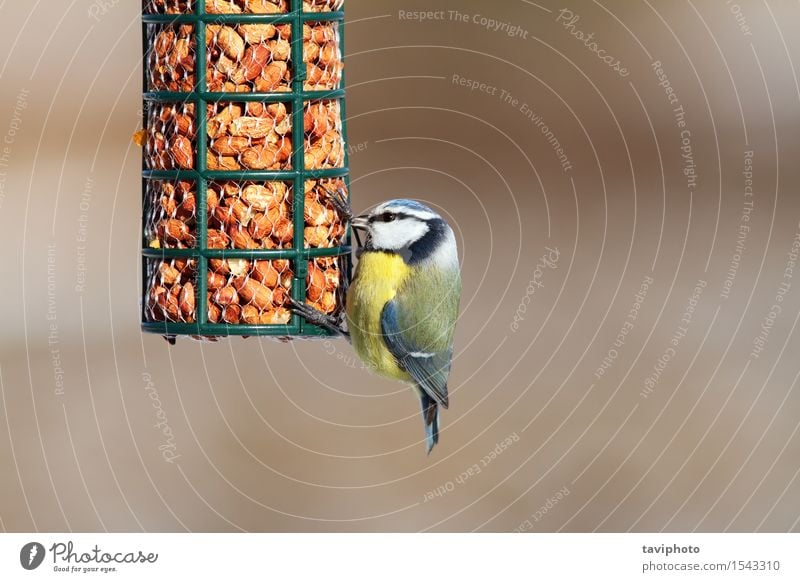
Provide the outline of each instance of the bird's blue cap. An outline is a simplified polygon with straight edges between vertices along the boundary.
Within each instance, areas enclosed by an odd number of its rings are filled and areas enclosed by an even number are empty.
[[[415,200],[407,199],[396,199],[388,201],[384,205],[385,208],[399,208],[427,212],[435,214],[433,210],[427,206]]]

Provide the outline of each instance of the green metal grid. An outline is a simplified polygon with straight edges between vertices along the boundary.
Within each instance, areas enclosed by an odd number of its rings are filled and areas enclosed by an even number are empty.
[[[144,61],[143,80],[145,111],[148,103],[194,103],[197,128],[195,170],[148,170],[143,159],[142,174],[143,228],[147,209],[147,184],[152,180],[192,180],[196,186],[198,217],[196,247],[191,249],[150,249],[143,242],[142,259],[142,288],[141,325],[143,331],[162,335],[316,337],[331,336],[329,331],[309,323],[294,313],[288,325],[213,324],[208,322],[207,288],[208,260],[213,259],[290,260],[294,274],[291,295],[296,301],[306,302],[308,259],[320,257],[340,257],[339,267],[343,280],[340,290],[345,290],[351,278],[351,233],[348,227],[342,246],[330,248],[304,248],[304,215],[305,197],[297,194],[303,193],[307,179],[342,178],[345,182],[349,198],[350,187],[344,88],[327,91],[305,91],[306,68],[303,53],[303,24],[310,22],[338,22],[340,52],[344,57],[344,12],[303,12],[301,0],[291,0],[291,12],[287,14],[257,15],[253,14],[205,14],[205,2],[197,0],[194,14],[142,14]],[[283,181],[293,183],[293,209],[294,237],[292,249],[225,250],[207,249],[207,187],[209,182],[222,180],[247,181]],[[208,171],[206,160],[208,138],[206,128],[208,102],[284,102],[292,105],[292,169],[279,171]],[[280,93],[232,93],[207,91],[206,24],[268,24],[291,24],[292,91]],[[196,37],[195,91],[189,93],[149,90],[147,63],[148,36],[147,29],[149,24],[193,24]],[[145,319],[148,290],[148,261],[190,257],[197,261],[196,308],[196,323],[149,322]],[[306,171],[304,156],[304,104],[319,100],[339,100],[345,153],[343,168]],[[342,73],[341,87],[345,86],[346,71]]]

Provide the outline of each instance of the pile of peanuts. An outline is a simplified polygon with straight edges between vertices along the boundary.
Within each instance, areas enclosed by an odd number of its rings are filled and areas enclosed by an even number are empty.
[[[205,0],[205,9],[207,13],[220,14],[239,14],[243,13],[256,14],[279,14],[288,13],[290,6],[290,0]]]
[[[195,72],[196,56],[196,38],[193,25],[169,25],[161,27],[156,25],[148,25],[149,50],[147,55],[148,86],[149,90],[180,92],[190,92],[194,90],[196,82]]]
[[[207,76],[208,90],[214,92],[291,92],[291,68],[289,64],[291,53],[291,26],[287,24],[242,24],[240,25],[207,25],[206,30],[207,60]]]
[[[206,248],[216,250],[292,249],[295,243],[295,200],[303,203],[303,244],[305,248],[333,248],[341,245],[346,231],[343,220],[330,202],[329,193],[346,189],[342,178],[308,179],[298,193],[292,181],[256,181],[243,178],[237,181],[209,180],[206,191],[207,208],[198,212],[196,183],[184,180],[151,180],[146,188],[145,244],[152,249],[188,249],[200,247],[199,226],[206,220]],[[304,22],[302,63],[292,62],[292,26],[288,24],[208,22],[205,27],[206,71],[197,61],[197,30],[193,24],[148,24],[147,87],[149,91],[194,92],[204,72],[209,93],[291,93],[294,76],[305,67],[304,91],[331,91],[341,87],[343,67],[337,22]],[[209,171],[291,171],[294,151],[292,102],[238,102],[234,99],[207,103],[205,111],[198,111],[193,103],[149,102],[143,142],[146,168],[153,170],[195,170],[203,159]],[[147,260],[145,320],[155,322],[196,323],[199,300],[199,260],[207,260],[206,305],[209,323],[233,325],[287,325],[293,317],[287,304],[295,278],[295,259],[161,258]],[[344,167],[345,153],[339,100],[311,100],[304,104],[302,134],[305,169],[314,170]],[[145,13],[182,14],[195,13],[201,1],[207,14],[288,14],[292,8],[291,0],[145,0]],[[306,302],[326,314],[341,313],[342,258],[335,257],[312,258],[307,262]],[[342,9],[343,0],[303,0],[304,12],[328,12]],[[198,151],[198,115],[206,115],[207,151]]]
[[[212,170],[289,170],[292,165],[291,115],[285,103],[222,103],[208,104],[207,132],[208,136],[207,169]],[[175,104],[152,103],[149,110],[145,146],[145,157],[148,168],[158,170],[195,169],[196,135],[195,105],[191,103]],[[304,113],[304,152],[306,170],[344,167],[345,149],[341,123],[339,102],[335,100],[321,100],[307,103]]]
[[[148,183],[146,198],[145,234],[148,248],[175,248],[179,249],[194,248],[196,244],[197,217],[195,187],[191,181],[152,181]],[[157,261],[148,261],[148,292],[145,305],[146,319],[150,321],[164,321],[193,324],[196,320],[196,262],[192,259],[176,258]]]
[[[341,217],[330,204],[330,193],[338,191],[347,196],[345,181],[339,177],[334,179],[306,180],[304,191],[304,242],[306,247],[329,248],[341,245],[346,231]],[[342,279],[340,259],[336,257],[320,257],[309,262],[308,269],[306,296],[306,303],[327,314],[333,314],[341,311],[344,299],[339,289]]]
[[[291,57],[291,24],[207,24],[205,33],[207,69],[206,74],[208,90],[212,92],[263,93],[291,91],[292,72]],[[194,91],[196,82],[196,33],[192,24],[150,25],[148,27],[148,86],[150,90],[182,92]],[[343,67],[337,24],[322,22],[311,22],[303,24],[303,59],[306,70],[304,89],[324,91],[338,89],[341,83]]]
[[[196,262],[192,259],[176,258],[157,262],[149,262],[148,285],[149,290],[146,298],[145,311],[145,316],[148,321],[162,322],[191,323],[196,322]]]
[[[219,259],[209,261],[207,296],[208,306],[208,322],[213,323],[256,325],[268,325],[289,324],[292,313],[285,305],[292,288],[293,274],[288,260],[273,260]],[[341,276],[337,257],[315,259],[308,262],[307,293],[307,303],[313,307],[328,314],[334,314],[341,306],[339,287]]]
[[[208,249],[289,249],[293,247],[294,229],[292,213],[292,188],[290,183],[276,181],[260,183],[252,182],[209,182],[207,193]],[[148,184],[147,205],[145,223],[146,244],[149,248],[184,249],[196,247],[197,227],[196,192],[192,182],[182,180],[175,182],[156,180]],[[320,180],[306,180],[304,196],[304,245],[309,248],[332,248],[341,245],[345,230],[342,219],[330,203],[328,193],[345,189],[344,180],[337,178]]]
[[[209,182],[207,193],[207,245],[209,249],[292,249],[294,233],[292,217],[293,192],[290,184],[283,182],[226,182]],[[210,259],[208,265],[208,317],[210,323],[245,324],[286,324],[292,315],[285,306],[286,298],[291,291],[293,274],[288,260]],[[148,188],[146,226],[147,245],[151,248],[192,248],[196,246],[197,228],[196,193],[192,182],[151,181]],[[167,259],[154,263],[148,282],[147,320],[191,323],[195,321],[196,262],[186,259]],[[327,248],[339,246],[346,231],[341,218],[330,203],[329,192],[345,189],[344,179],[306,180],[304,196],[304,243],[306,247]],[[307,282],[307,303],[329,315],[340,309],[339,287],[341,276],[338,258],[315,258],[309,262]]]
[[[261,260],[251,261],[243,259],[209,259],[207,296],[208,306],[208,322],[217,323],[258,325],[287,324],[291,318],[291,313],[284,305],[291,291],[293,274],[288,260]]]
[[[289,0],[204,0],[205,11],[210,14],[236,14],[240,13],[259,14],[274,14],[287,13],[289,9]],[[196,2],[203,0],[146,0],[144,13],[175,14],[194,13]],[[313,0],[310,4],[341,4],[343,0],[335,0],[319,3]],[[308,11],[323,11],[310,9]]]
[[[304,129],[305,141],[304,148],[306,169],[323,169],[343,167],[345,159],[345,148],[342,128],[340,103],[336,100],[321,100],[307,103],[304,112]]]
[[[144,14],[182,14],[194,12],[194,0],[146,0],[144,7]]]
[[[341,82],[344,65],[342,59],[338,31],[334,23],[308,23],[303,25],[303,58],[307,68],[306,80],[304,84],[304,89],[321,91],[339,89]]]
[[[291,169],[291,159],[293,150],[291,136],[292,123],[286,104],[280,102],[268,104],[257,102],[248,103],[223,103],[207,104],[208,114],[207,130],[209,149],[207,153],[207,169],[212,170],[282,170]]]
[[[291,90],[292,73],[291,58],[291,26],[287,24],[241,24],[237,25],[209,25],[206,29],[208,89],[213,92],[287,92]],[[335,23],[305,23],[303,27],[303,59],[307,72],[304,86],[306,90],[333,90],[340,86],[343,68],[337,29]],[[156,49],[164,44],[156,41]]]
[[[146,199],[145,233],[146,243],[149,248],[175,248],[179,249],[194,248],[196,244],[197,224],[196,201],[196,194],[194,184],[188,181],[150,181],[148,185]]]
[[[341,275],[338,257],[320,257],[309,262],[308,267],[307,287],[306,291],[307,295],[306,303],[314,308],[327,314],[333,314],[341,309],[343,299],[339,290]]]
[[[195,141],[196,137],[195,112],[195,107],[194,103],[171,104],[151,103],[149,106],[147,128],[145,133],[144,154],[146,164],[149,169],[158,170],[193,169],[195,165]]]
[[[286,182],[248,183],[226,182],[222,183],[210,183],[207,191],[208,209],[208,247],[216,249],[239,249],[243,250],[292,248],[294,233],[290,198],[291,188]]]
[[[330,204],[330,193],[341,191],[346,198],[346,187],[343,179],[339,178],[332,179],[310,180],[305,181],[304,196],[304,218],[305,222],[304,235],[304,240],[306,247],[317,248],[330,248],[339,246],[342,242],[345,232],[345,227],[340,216]]]
[[[303,10],[306,12],[326,12],[340,10],[343,6],[345,0],[303,0]]]
[[[291,248],[294,232],[291,213],[290,188],[285,182],[269,182],[264,184],[224,182],[209,184],[207,193],[208,205],[208,220],[207,245],[211,249]],[[208,318],[210,323],[247,324],[267,324],[288,323],[292,314],[283,306],[291,289],[293,273],[287,260],[251,261],[243,259],[210,259],[208,273]]]

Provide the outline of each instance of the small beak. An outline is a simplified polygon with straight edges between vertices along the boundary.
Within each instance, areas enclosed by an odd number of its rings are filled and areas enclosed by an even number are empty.
[[[369,226],[368,215],[361,215],[351,219],[350,224],[353,229],[360,230],[368,230]]]
[[[367,215],[360,215],[362,216],[355,217],[350,220],[350,224],[357,243],[357,248],[363,248],[364,244],[363,244],[359,235],[359,231],[369,231],[369,223]]]

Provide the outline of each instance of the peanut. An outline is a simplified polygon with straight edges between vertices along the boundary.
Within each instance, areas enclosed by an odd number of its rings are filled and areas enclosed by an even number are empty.
[[[324,272],[313,262],[310,262],[307,280],[307,296],[311,301],[316,302],[321,299],[326,287]]]
[[[241,160],[242,165],[247,168],[253,170],[259,170],[274,169],[280,166],[279,159],[279,150],[274,146],[270,144],[262,146],[257,146],[246,150],[242,153]]]
[[[225,233],[215,229],[209,229],[207,232],[207,244],[209,249],[223,249],[227,248],[231,241]]]
[[[273,307],[272,302],[273,291],[268,288],[254,279],[247,277],[236,277],[233,282],[234,286],[244,301],[253,305],[259,309],[263,310]]]
[[[304,228],[304,238],[308,246],[319,248],[328,246],[332,246],[329,240],[329,229],[323,226],[312,227],[314,226]]]
[[[274,237],[279,241],[285,243],[289,243],[293,240],[294,232],[294,226],[291,220],[285,218],[281,218],[275,223],[274,232]]]
[[[279,274],[278,272],[270,261],[256,261],[254,266],[253,277],[266,286],[270,288],[274,288],[277,287],[279,280]]]
[[[243,136],[254,139],[265,138],[273,131],[274,123],[274,119],[270,117],[266,118],[262,117],[252,117],[242,116],[232,122],[230,126],[230,133],[234,136]]]
[[[207,168],[210,170],[226,170],[231,171],[240,170],[241,166],[235,157],[227,156],[220,156],[214,155],[211,151],[207,155]]]
[[[274,223],[269,219],[267,215],[259,213],[255,215],[249,226],[249,232],[254,239],[262,241],[271,235],[274,229]]]
[[[239,303],[239,296],[235,288],[231,286],[225,286],[218,290],[213,296],[213,301],[222,306],[227,306],[235,303]]]
[[[257,45],[275,37],[277,33],[277,30],[273,24],[252,24],[248,25],[239,25],[239,31],[246,43],[253,45]]]
[[[243,276],[247,274],[251,269],[251,265],[249,261],[245,259],[228,259],[227,261],[229,269],[231,274],[235,276]]]
[[[207,13],[220,14],[232,14],[241,13],[242,9],[236,4],[230,0],[205,0],[205,10]]]
[[[277,184],[281,184],[285,195],[285,184],[281,183],[274,183],[271,190],[264,186],[260,185],[252,184],[245,187],[242,192],[242,199],[253,209],[260,212],[266,212],[268,208],[276,206],[284,196],[279,194]]]
[[[319,303],[320,310],[326,313],[331,313],[335,311],[337,306],[336,303],[336,299],[334,293],[325,290]]]
[[[222,316],[221,308],[212,303],[209,303],[208,308],[208,319],[210,323],[219,323]]]
[[[244,55],[245,49],[245,43],[243,38],[239,35],[237,31],[229,26],[222,26],[217,35],[216,40],[224,55],[235,61],[240,61]]]
[[[307,12],[325,12],[339,10],[343,7],[344,0],[303,0],[303,10]]]
[[[170,146],[170,152],[172,155],[177,166],[182,169],[192,169],[194,166],[194,156],[192,143],[185,135],[175,135]]]
[[[258,325],[260,322],[260,313],[258,308],[253,305],[248,304],[242,307],[241,317],[243,322],[250,325]]]
[[[225,322],[229,324],[236,324],[240,322],[242,309],[240,305],[232,304],[224,308],[222,317]]]
[[[258,77],[262,72],[264,67],[268,64],[271,54],[269,48],[261,44],[256,44],[248,48],[244,55],[242,65],[242,73],[245,81],[252,81]]]
[[[224,156],[235,156],[242,153],[251,146],[251,141],[248,137],[240,136],[223,136],[212,142],[211,148],[218,153]]]
[[[207,275],[207,285],[208,289],[212,291],[216,291],[224,287],[226,282],[225,277],[219,274],[212,271],[209,271]]]
[[[287,40],[281,39],[269,41],[268,48],[273,59],[277,61],[288,61],[291,55],[291,45]]]
[[[162,262],[159,268],[160,273],[162,282],[167,285],[172,285],[179,280],[180,274],[178,270],[168,263]]]
[[[250,12],[256,14],[274,14],[284,12],[286,11],[281,9],[280,7],[286,3],[277,2],[273,2],[269,0],[245,0],[244,4],[246,12]]]
[[[191,282],[187,282],[182,288],[179,299],[179,304],[180,310],[183,316],[188,319],[194,317],[195,307],[194,287]]]
[[[228,232],[231,238],[234,248],[246,250],[251,249],[257,249],[261,246],[250,236],[247,230],[243,230],[235,226],[231,226]]]

